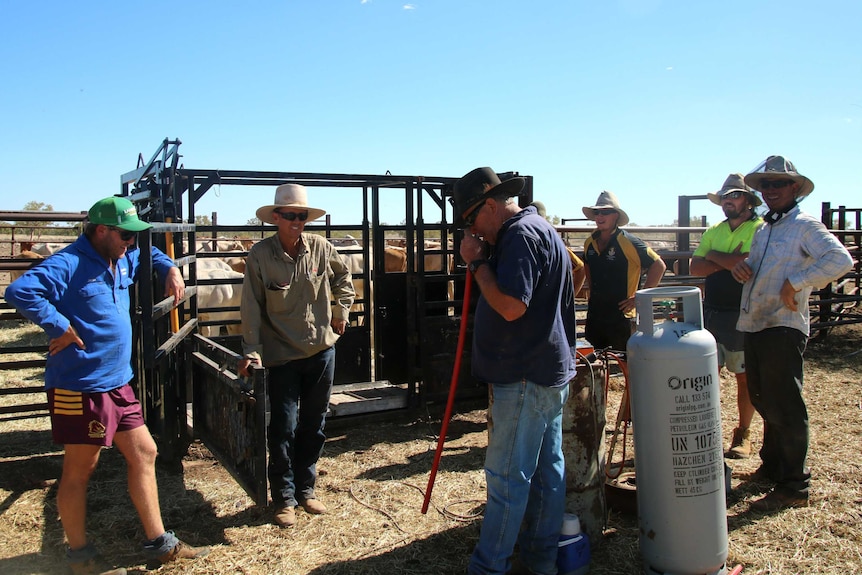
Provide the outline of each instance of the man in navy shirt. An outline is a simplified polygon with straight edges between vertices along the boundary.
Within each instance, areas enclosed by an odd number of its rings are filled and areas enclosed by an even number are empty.
[[[472,359],[473,376],[489,385],[489,437],[485,465],[487,501],[480,537],[467,568],[470,575],[507,573],[516,541],[519,545],[521,562],[535,575],[556,573],[557,546],[565,507],[565,474],[562,447],[562,410],[568,396],[568,384],[575,374],[575,309],[570,257],[558,233],[532,206],[522,210],[515,201],[525,182],[518,177],[503,181],[488,167],[475,169],[457,181],[454,187],[456,225],[466,230],[459,249],[481,291],[475,314]]]
[[[132,203],[125,198],[111,197],[99,201],[89,210],[84,232],[75,242],[22,275],[6,289],[5,298],[25,317],[43,329],[50,339],[45,379],[54,442],[64,446],[63,469],[56,500],[68,545],[67,558],[72,574],[126,575],[125,568],[107,569],[86,534],[86,505],[88,484],[103,447],[116,445],[127,461],[129,493],[141,520],[147,538],[143,552],[156,564],[206,555],[210,549],[189,547],[163,527],[155,475],[156,445],[144,422],[141,407],[129,383],[133,376],[131,364],[132,336],[129,289],[138,278],[141,254],[135,246],[136,233],[152,227],[139,219]],[[169,257],[152,247],[153,267],[165,281],[165,295],[173,295],[175,304],[183,298],[185,285],[180,272]]]

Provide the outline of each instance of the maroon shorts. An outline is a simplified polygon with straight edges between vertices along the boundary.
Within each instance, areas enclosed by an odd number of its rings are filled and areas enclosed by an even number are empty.
[[[116,433],[131,430],[144,425],[142,410],[131,386],[127,384],[107,392],[90,393],[51,388],[47,390],[48,403],[51,417],[53,441],[57,444],[84,444],[106,446],[111,446]]]

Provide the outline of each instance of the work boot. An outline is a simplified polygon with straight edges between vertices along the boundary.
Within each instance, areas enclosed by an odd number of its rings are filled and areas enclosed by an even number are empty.
[[[88,543],[84,548],[73,551],[68,549],[66,555],[68,560],[69,572],[73,575],[126,575],[127,572],[125,568],[113,568],[107,565],[103,559],[98,553],[92,543]]]
[[[316,498],[310,498],[301,501],[300,504],[307,513],[312,514],[324,514],[327,512],[327,508],[323,502]]]
[[[774,512],[789,508],[797,508],[806,507],[810,504],[807,495],[791,492],[786,492],[778,489],[774,489],[763,497],[750,503],[750,509],[766,513]]]
[[[296,517],[295,508],[292,506],[284,506],[277,509],[274,515],[274,523],[282,528],[289,528],[296,524]]]
[[[70,573],[73,575],[126,575],[128,571],[124,568],[112,568],[104,564],[104,562],[96,558],[93,558],[82,562],[69,562]]]
[[[751,451],[750,428],[734,428],[732,441],[729,450],[725,453],[725,457],[735,459],[743,459],[751,457]]]
[[[144,551],[148,558],[147,565],[148,569],[155,569],[164,564],[181,559],[191,560],[206,556],[210,551],[210,547],[192,547],[178,539],[175,535],[173,531],[168,531],[154,540],[145,542],[144,547]]]
[[[169,551],[157,559],[160,564],[166,564],[181,559],[197,559],[205,556],[210,553],[210,548],[206,546],[202,547],[193,547],[179,540],[178,543]]]

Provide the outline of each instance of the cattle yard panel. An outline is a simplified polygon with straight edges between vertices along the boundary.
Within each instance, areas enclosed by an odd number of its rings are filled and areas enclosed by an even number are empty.
[[[190,348],[192,357],[190,379],[196,382],[192,404],[192,426],[196,436],[204,442],[219,460],[232,462],[226,468],[258,506],[267,504],[266,450],[266,369],[253,369],[251,378],[240,378],[227,367],[235,364],[242,356],[200,335],[195,335],[184,344]]]
[[[162,299],[152,282],[140,282],[134,310],[136,389],[144,407],[146,420],[159,441],[162,456],[175,459],[183,454],[191,432],[204,439],[257,503],[265,500],[265,370],[256,370],[252,381],[244,381],[233,372],[240,348],[238,336],[208,339],[194,333],[200,328],[197,289],[215,282],[198,277],[197,262],[214,255],[196,251],[197,239],[227,231],[262,237],[274,228],[262,226],[193,226],[196,202],[214,187],[264,187],[268,198],[281,183],[298,183],[319,190],[314,202],[325,205],[322,192],[361,195],[361,221],[337,225],[329,217],[306,228],[329,237],[349,233],[357,237],[357,245],[347,249],[369,263],[356,278],[367,282],[363,309],[351,312],[351,326],[338,343],[336,386],[330,411],[333,417],[349,417],[446,401],[456,351],[465,276],[463,265],[456,265],[460,237],[450,224],[452,186],[457,178],[180,169],[177,141],[166,140],[148,163],[140,156],[137,168],[121,177],[122,194],[135,202],[142,217],[155,225],[153,232],[139,235],[143,250],[155,243],[187,271],[187,294],[175,312],[171,301]],[[859,210],[830,210],[824,203],[824,222],[838,218],[839,236],[854,253],[855,269],[825,297],[818,291],[816,305],[819,328],[861,320],[846,309],[859,303]],[[675,237],[676,250],[658,250],[668,262],[690,258],[690,251],[680,249],[680,238],[703,232],[702,228],[626,228],[641,235],[645,230]],[[485,388],[470,377],[470,317],[460,376],[459,397],[467,398],[485,395]],[[384,251],[389,238],[404,238],[405,270],[386,271]],[[405,223],[394,227],[381,221],[381,206],[396,196],[404,203]],[[662,284],[700,280],[682,273],[668,276]],[[560,227],[563,237],[589,233],[591,228]],[[532,200],[532,180],[529,176],[521,206]],[[0,269],[24,267],[20,262],[0,261]],[[440,270],[425,269],[435,256],[439,258]],[[151,262],[145,261],[144,277],[152,274]],[[9,212],[16,221],[27,220],[18,212]],[[229,255],[246,256],[246,249]],[[847,220],[855,214],[855,226]]]

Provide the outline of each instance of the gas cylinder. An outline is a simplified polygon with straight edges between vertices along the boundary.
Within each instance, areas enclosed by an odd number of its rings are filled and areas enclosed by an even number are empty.
[[[636,293],[637,330],[628,341],[627,348],[634,438],[640,549],[646,574],[709,575],[725,573],[728,548],[724,468],[720,407],[720,385],[715,338],[704,328],[700,291],[697,287],[644,288]],[[653,300],[661,300],[662,318],[655,318]]]

